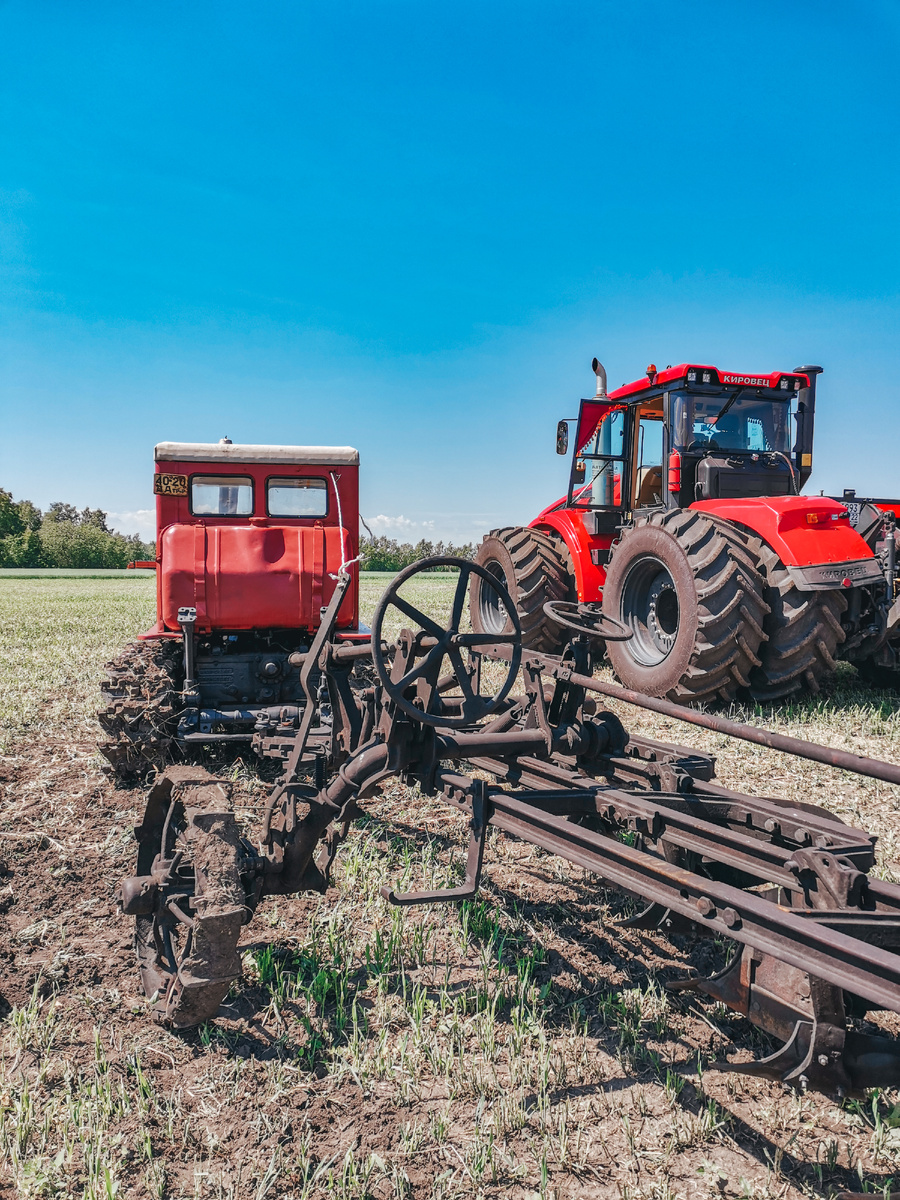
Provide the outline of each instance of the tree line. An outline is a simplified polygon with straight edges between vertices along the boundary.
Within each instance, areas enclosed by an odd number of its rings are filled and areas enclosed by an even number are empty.
[[[155,545],[144,541],[137,535],[126,535],[109,529],[108,516],[103,510],[86,508],[80,511],[73,505],[56,501],[44,512],[28,500],[15,501],[10,493],[0,487],[0,567],[102,569],[122,569],[134,560],[155,559]]]
[[[0,487],[0,567],[36,568],[121,569],[136,560],[155,559],[155,543],[143,541],[138,535],[125,535],[109,529],[107,513],[100,509],[79,509],[69,503],[55,502],[44,512],[29,500],[15,501],[11,493]],[[398,571],[427,557],[447,555],[469,559],[474,558],[475,548],[471,543],[459,546],[441,541],[436,543],[423,539],[416,544],[404,543],[381,536],[363,540],[360,545],[360,569],[366,571]]]
[[[471,560],[474,556],[476,548],[471,544],[458,546],[440,541],[435,543],[422,539],[417,544],[405,543],[401,544],[394,540],[381,536],[360,542],[360,571],[399,571],[414,563],[435,555],[450,555]],[[448,567],[440,567],[436,570],[448,571],[453,569]]]

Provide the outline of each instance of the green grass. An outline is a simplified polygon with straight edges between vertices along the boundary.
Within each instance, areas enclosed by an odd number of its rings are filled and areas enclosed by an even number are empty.
[[[101,569],[31,568],[0,568],[0,582],[6,579],[95,578],[115,578],[119,579],[155,577],[155,569]]]
[[[99,685],[103,663],[113,657],[123,645],[155,622],[156,595],[154,579],[79,579],[4,580],[0,586],[0,748],[5,754],[19,738],[62,739],[73,742],[95,742],[98,733],[94,717],[99,704]]]

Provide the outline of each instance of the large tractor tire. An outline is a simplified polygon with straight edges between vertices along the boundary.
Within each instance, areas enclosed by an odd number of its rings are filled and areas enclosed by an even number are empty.
[[[692,509],[653,514],[626,530],[613,549],[603,590],[603,611],[632,629],[631,640],[607,643],[607,653],[617,677],[629,688],[684,704],[731,702],[749,682],[751,671],[760,664],[759,652],[765,638],[763,622],[768,609],[763,597],[763,581],[747,537],[733,526],[715,521]]]
[[[847,597],[839,590],[801,591],[795,586],[787,569],[770,546],[761,545],[759,557],[766,581],[764,596],[770,610],[763,623],[767,638],[760,651],[760,665],[751,672],[749,690],[754,700],[765,701],[782,699],[805,689],[815,694],[819,691],[822,677],[834,670],[837,648],[847,637],[840,620],[847,607]]]
[[[152,771],[160,770],[172,760],[172,740],[177,725],[182,673],[182,656],[180,643],[162,639],[129,644],[115,659],[105,665],[107,677],[100,685],[106,704],[98,713],[98,720],[107,737],[97,746],[109,762],[108,773],[124,780],[143,777]]]
[[[525,648],[544,653],[557,653],[568,638],[565,630],[546,616],[542,608],[546,602],[570,599],[572,585],[564,548],[556,539],[530,528],[514,527],[491,531],[484,539],[475,556],[475,561],[503,583],[515,605],[522,628],[522,643]],[[513,626],[499,597],[482,579],[473,573],[470,582],[470,612],[472,624],[476,632],[499,634],[512,631]]]

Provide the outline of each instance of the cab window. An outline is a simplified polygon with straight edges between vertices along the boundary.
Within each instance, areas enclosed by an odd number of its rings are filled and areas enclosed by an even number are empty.
[[[291,518],[323,517],[327,514],[328,506],[327,483],[323,478],[269,478],[267,482],[267,511],[269,516]]]
[[[621,507],[623,503],[622,492],[622,481],[625,464],[625,444],[626,416],[624,408],[615,408],[606,413],[586,444],[574,457],[571,484],[571,502],[574,506],[605,507]]]
[[[638,451],[634,493],[635,497],[634,507],[641,508],[662,504],[663,491],[662,480],[663,425],[661,417],[645,416],[640,419],[638,435]]]
[[[250,477],[232,476],[194,475],[191,481],[191,511],[194,515],[205,516],[250,516],[253,511],[253,483]]]

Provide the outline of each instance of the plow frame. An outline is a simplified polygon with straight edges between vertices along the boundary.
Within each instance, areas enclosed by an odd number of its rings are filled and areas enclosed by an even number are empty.
[[[474,563],[440,557],[409,567],[394,580],[378,604],[369,643],[350,645],[333,640],[335,619],[350,578],[343,572],[310,650],[298,664],[307,701],[297,735],[285,750],[285,769],[269,798],[257,849],[239,836],[229,815],[227,787],[193,768],[175,768],[156,781],[140,828],[138,874],[120,885],[121,908],[137,920],[137,949],[144,987],[162,1017],[180,1028],[211,1018],[241,967],[234,948],[262,896],[326,890],[338,847],[378,786],[395,777],[467,816],[469,836],[464,883],[450,889],[397,893],[386,880],[382,895],[402,906],[471,900],[478,892],[490,826],[557,855],[645,905],[628,923],[642,929],[680,929],[731,940],[736,950],[717,975],[669,981],[671,991],[698,991],[724,1003],[782,1044],[759,1062],[714,1065],[840,1096],[900,1082],[900,1043],[857,1026],[871,1009],[900,1010],[900,886],[871,877],[875,838],[816,806],[745,795],[714,783],[715,760],[690,748],[628,734],[615,714],[598,710],[593,696],[608,696],[755,743],[897,784],[900,768],[642,696],[592,676],[604,638],[622,636],[593,606],[551,614],[574,633],[562,656],[522,653],[520,628],[500,637],[463,632],[463,611],[472,573],[488,574]],[[443,626],[400,594],[418,572],[448,565],[460,570],[449,619]],[[416,625],[388,643],[381,632],[391,606]],[[483,692],[484,663],[490,659],[505,677],[495,693]],[[359,662],[371,665],[374,678],[368,687],[350,687],[350,674]],[[500,602],[514,609],[501,583],[493,578]],[[206,844],[218,836],[218,859]],[[171,931],[180,925],[180,953]]]

